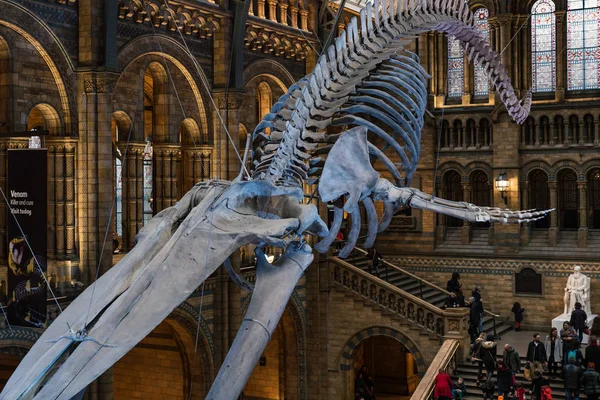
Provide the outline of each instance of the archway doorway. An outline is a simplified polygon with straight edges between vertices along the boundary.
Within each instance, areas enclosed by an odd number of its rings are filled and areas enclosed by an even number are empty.
[[[368,338],[359,344],[354,354],[354,376],[358,377],[360,372],[366,370],[372,382],[377,399],[393,400],[407,399],[411,396],[419,382],[419,377],[417,373],[417,364],[413,355],[407,347],[395,338],[381,335],[377,335]],[[364,388],[357,378],[355,381],[354,394],[359,393]]]
[[[284,313],[257,365],[243,390],[243,399],[249,399],[280,400],[278,399],[297,400],[303,398],[301,387],[301,372],[299,367],[301,354],[298,350],[298,335],[289,307]]]

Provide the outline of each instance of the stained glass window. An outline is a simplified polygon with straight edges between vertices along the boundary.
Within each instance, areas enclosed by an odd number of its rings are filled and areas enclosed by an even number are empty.
[[[152,157],[152,156],[147,154],[143,160],[143,224],[145,225],[153,216],[153,200],[152,196],[153,188]]]
[[[114,179],[115,185],[115,212],[116,220],[115,222],[117,235],[120,237],[122,236],[122,178],[121,180],[122,172],[122,163],[119,158],[115,158],[115,169],[114,167],[115,175]]]
[[[573,90],[582,90],[599,88],[600,78],[600,70],[598,61],[599,43],[600,10],[598,0],[567,0],[567,65],[568,89]]]
[[[448,37],[448,97],[461,97],[463,93],[464,75],[464,51],[461,44],[458,40]]]
[[[483,67],[477,62],[474,67],[474,96],[487,96],[489,93],[489,80]],[[486,8],[479,8],[475,10],[474,15],[475,27],[482,32],[485,38],[489,40],[489,26],[488,21],[489,13]]]
[[[532,87],[534,92],[551,92],[555,90],[556,72],[556,40],[555,17],[554,13],[555,9],[555,3],[551,0],[537,0],[532,7]]]

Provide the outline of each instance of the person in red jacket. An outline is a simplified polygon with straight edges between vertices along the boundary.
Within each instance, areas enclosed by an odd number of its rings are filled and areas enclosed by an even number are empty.
[[[448,374],[442,369],[440,369],[438,374],[435,379],[435,383],[434,398],[438,400],[450,400],[453,398],[452,391],[453,386],[454,386],[449,374]]]

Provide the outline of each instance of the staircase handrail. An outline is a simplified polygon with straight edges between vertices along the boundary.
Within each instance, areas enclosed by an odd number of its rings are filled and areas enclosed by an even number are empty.
[[[382,259],[383,263],[388,266],[401,272],[406,275],[419,281],[426,285],[434,288],[450,296],[450,292],[443,288],[416,275],[396,265],[392,264],[384,259]],[[501,316],[488,310],[484,310],[485,314],[495,318],[499,318]],[[365,255],[369,255],[367,251],[358,247],[355,247],[355,250]]]
[[[457,362],[456,363],[457,352],[460,346],[459,340],[453,339],[446,339],[442,344],[439,350],[426,371],[415,391],[411,396],[411,400],[432,400],[435,388],[435,379],[441,369],[451,374],[455,371]]]
[[[464,308],[452,308],[444,310],[385,281],[380,279],[365,271],[337,257],[331,257],[330,272],[333,279],[333,283],[353,292],[357,295],[368,301],[372,302],[407,321],[415,324],[425,330],[440,337],[451,335],[455,337],[468,337],[466,330],[469,315],[469,311]]]

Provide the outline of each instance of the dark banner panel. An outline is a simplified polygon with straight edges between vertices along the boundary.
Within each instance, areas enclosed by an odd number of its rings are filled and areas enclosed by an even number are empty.
[[[7,188],[5,193],[9,204],[7,219],[8,255],[8,306],[7,311],[9,322],[13,325],[35,327],[44,327],[46,319],[47,286],[40,269],[46,274],[47,237],[47,149],[17,149],[8,151]]]

